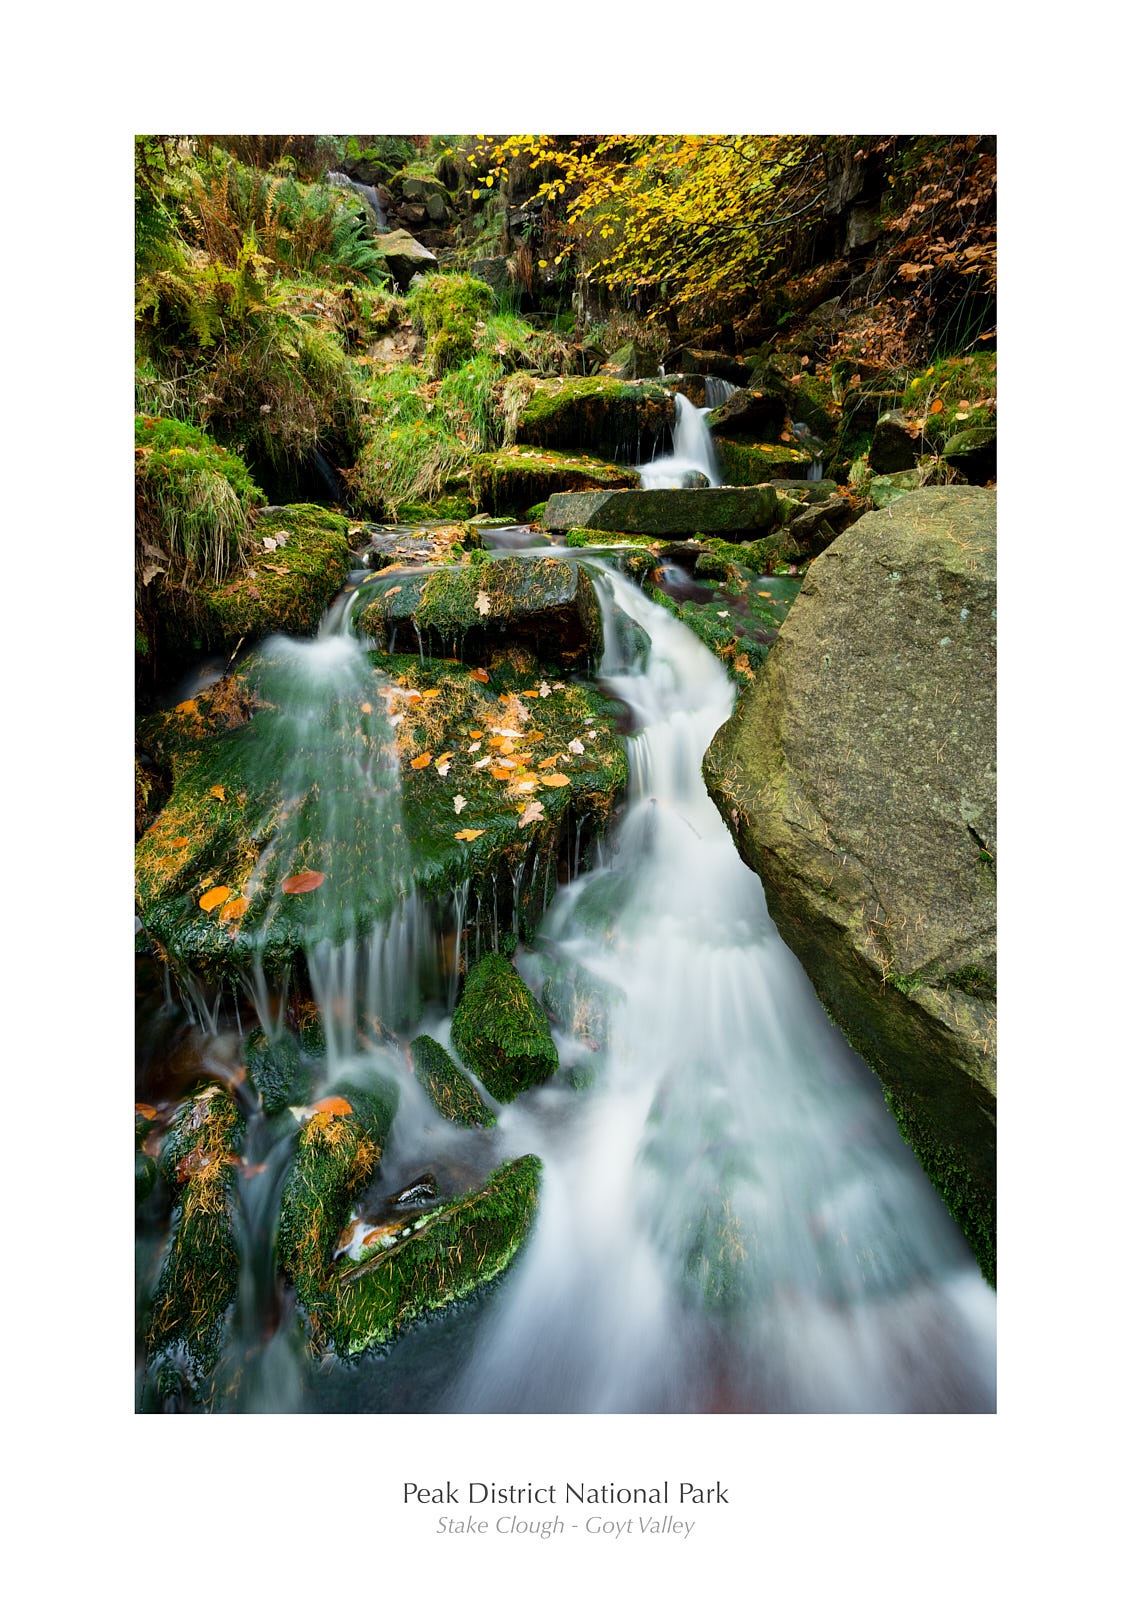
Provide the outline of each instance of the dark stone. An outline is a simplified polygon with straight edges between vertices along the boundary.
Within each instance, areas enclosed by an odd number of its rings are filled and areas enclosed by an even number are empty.
[[[901,411],[888,411],[878,418],[869,452],[869,463],[874,473],[885,474],[905,471],[917,465],[921,451],[921,442],[917,433],[912,430]]]
[[[977,426],[963,430],[947,439],[943,447],[942,454],[947,463],[960,471],[969,483],[980,485],[996,480],[996,430],[988,427]]]
[[[713,435],[729,436],[736,435],[762,443],[778,441],[783,428],[786,416],[786,405],[779,395],[756,389],[737,389],[726,401],[711,412],[708,423]]]
[[[625,490],[582,494],[554,494],[549,499],[543,521],[548,530],[588,528],[617,533],[633,533],[657,536],[705,534],[734,539],[750,534],[763,535],[784,519],[783,503],[774,490],[762,486],[739,488]]]

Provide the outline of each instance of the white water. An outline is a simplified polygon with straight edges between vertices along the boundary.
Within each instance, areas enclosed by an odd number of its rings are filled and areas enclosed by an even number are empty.
[[[688,472],[703,473],[711,487],[718,486],[720,479],[719,470],[709,431],[704,420],[710,408],[697,408],[682,394],[677,392],[675,396],[677,415],[673,430],[673,448],[671,454],[637,466],[641,487],[646,489],[682,487]]]
[[[558,892],[537,945],[519,964],[536,989],[547,960],[565,961],[617,989],[603,1081],[573,1104],[553,1085],[501,1110],[499,1134],[508,1155],[537,1151],[546,1166],[536,1233],[490,1303],[469,1361],[440,1409],[483,1411],[980,1411],[994,1408],[994,1303],[957,1228],[896,1131],[874,1079],[829,1025],[804,974],[775,931],[756,875],[743,864],[700,778],[701,753],[733,704],[724,670],[692,635],[620,577],[600,578],[606,609],[615,600],[653,639],[645,673],[605,660],[608,687],[631,706],[641,730],[629,741],[632,788],[611,863]],[[728,1278],[722,1283],[693,1243],[712,1232],[726,1236]],[[576,1058],[577,1042],[559,1036],[563,1062]]]

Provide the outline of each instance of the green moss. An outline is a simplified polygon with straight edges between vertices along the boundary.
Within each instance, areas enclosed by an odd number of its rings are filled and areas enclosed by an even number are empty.
[[[543,506],[553,493],[632,487],[637,485],[639,476],[633,471],[585,453],[515,447],[511,449],[476,455],[469,464],[470,491],[476,502],[495,514],[519,516],[534,504]]]
[[[429,273],[418,279],[407,297],[407,304],[413,315],[422,321],[427,337],[428,365],[429,377],[437,378],[469,361],[474,354],[476,326],[495,304],[493,290],[481,279],[469,276]]]
[[[521,978],[505,958],[494,953],[484,956],[471,970],[452,1021],[452,1042],[462,1058],[497,1100],[509,1101],[525,1090],[545,1081],[557,1071],[558,1061],[547,1019]]]
[[[340,1353],[351,1355],[389,1343],[413,1322],[469,1296],[499,1276],[511,1262],[535,1221],[542,1163],[529,1154],[496,1169],[484,1185],[452,1206],[438,1207],[428,1225],[401,1244],[383,1251],[358,1266],[346,1260],[339,1264],[335,1284],[337,1299],[331,1337]]]
[[[996,1285],[996,1202],[993,1193],[973,1175],[960,1152],[940,1137],[929,1117],[916,1103],[911,1093],[884,1084],[883,1092],[901,1133],[968,1239],[984,1277],[991,1286]]]
[[[336,1317],[336,1296],[328,1283],[334,1246],[348,1215],[351,1201],[374,1174],[396,1109],[397,1092],[394,1084],[382,1084],[374,1091],[345,1086],[335,1093],[353,1109],[344,1115],[334,1104],[318,1111],[301,1127],[280,1202],[277,1253],[280,1268],[297,1290],[317,1344]]]
[[[303,1061],[298,1042],[290,1033],[284,1032],[271,1041],[261,1029],[255,1029],[245,1040],[243,1055],[251,1084],[259,1096],[264,1113],[270,1117],[290,1106],[308,1103],[313,1091],[314,1076],[311,1067]]]
[[[137,501],[137,560],[140,575],[163,570],[169,582],[220,580],[242,560],[250,535],[251,513],[264,499],[241,456],[222,447],[201,429],[171,419],[140,415],[135,417],[135,482]],[[142,582],[143,593],[153,580],[152,576]]]
[[[644,459],[661,443],[676,414],[674,396],[661,384],[647,381],[629,382],[598,376],[534,380],[523,374],[508,381],[502,408],[516,416],[516,437],[522,443],[555,449],[588,448],[615,455],[619,447],[630,451],[634,459]]]
[[[767,444],[745,439],[717,436],[713,440],[723,484],[736,487],[764,485],[776,479],[805,479],[812,457],[806,452],[778,444]]]
[[[347,520],[315,505],[277,507],[257,517],[247,542],[248,565],[225,583],[203,583],[189,592],[164,581],[156,600],[164,647],[174,653],[188,649],[205,649],[231,653],[241,641],[248,643],[274,631],[308,635],[314,632],[326,607],[341,588],[349,569],[349,541]]]
[[[458,1068],[440,1044],[428,1035],[420,1035],[411,1042],[410,1049],[415,1072],[428,1097],[439,1112],[449,1120],[466,1127],[485,1128],[496,1126],[497,1119],[484,1103],[472,1084]]]
[[[996,352],[940,360],[909,379],[900,397],[900,409],[923,422],[922,437],[927,448],[938,451],[946,439],[965,423],[993,426],[996,406]],[[938,411],[933,409],[936,402],[942,402]]]
[[[162,1146],[158,1169],[175,1196],[173,1232],[155,1290],[147,1334],[148,1356],[175,1346],[181,1348],[197,1377],[209,1371],[219,1356],[227,1311],[236,1296],[239,1264],[233,1221],[234,1159],[242,1143],[244,1123],[236,1104],[224,1091],[213,1084],[179,1106]]]

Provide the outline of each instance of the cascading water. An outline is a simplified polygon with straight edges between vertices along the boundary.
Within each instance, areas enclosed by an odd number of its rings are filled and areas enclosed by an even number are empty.
[[[316,641],[268,641],[262,685],[276,711],[253,719],[263,762],[283,774],[275,849],[289,863],[317,845],[335,862],[336,910],[306,938],[305,955],[328,1046],[318,1093],[372,1076],[398,1079],[401,1099],[378,1174],[386,1193],[428,1168],[455,1195],[507,1158],[535,1152],[545,1164],[538,1222],[520,1257],[486,1300],[405,1335],[384,1358],[312,1372],[303,1355],[293,1296],[280,1288],[273,1266],[278,1197],[294,1137],[263,1121],[238,1077],[239,1038],[211,1028],[209,1073],[234,1079],[250,1122],[236,1205],[242,1272],[232,1339],[219,1371],[228,1406],[257,1410],[622,1411],[988,1411],[994,1405],[994,1302],[959,1232],[898,1134],[874,1078],[831,1026],[768,915],[758,879],[743,863],[699,776],[704,748],[732,708],[733,692],[721,666],[689,631],[615,572],[592,566],[606,625],[602,680],[632,716],[626,813],[589,872],[573,871],[516,964],[536,994],[550,977],[602,1021],[587,1030],[554,1029],[562,1070],[552,1082],[503,1107],[491,1133],[464,1130],[442,1119],[406,1070],[400,1043],[422,1029],[447,1044],[454,990],[434,914],[409,899],[375,927],[365,912],[403,870],[390,824],[399,802],[388,745],[395,695],[345,629],[352,596],[337,603]],[[278,1031],[282,1005],[259,967],[246,984],[265,1032]],[[618,608],[649,638],[646,659],[630,659]],[[470,913],[467,884],[454,890],[449,919],[461,933]],[[528,880],[546,903],[552,865],[531,861]],[[571,1067],[596,1081],[581,1094],[566,1084]],[[385,688],[388,711],[358,712]]]
[[[709,431],[704,420],[710,408],[697,408],[682,394],[677,391],[675,398],[677,413],[673,431],[673,446],[671,454],[637,466],[641,487],[646,489],[684,487],[689,475],[703,474],[712,488],[720,483],[719,470]]]
[[[560,1092],[550,1087],[500,1111],[500,1134],[508,1154],[535,1149],[546,1165],[537,1233],[485,1315],[474,1350],[445,1400],[447,1409],[561,1411],[715,1410],[840,1411],[987,1410],[994,1404],[994,1302],[952,1220],[900,1138],[873,1077],[826,1020],[801,969],[774,930],[757,878],[742,862],[698,774],[703,751],[734,698],[723,669],[688,632],[614,573],[600,579],[606,616],[616,603],[651,636],[644,671],[605,661],[607,687],[631,707],[639,730],[629,742],[632,778],[612,861],[560,891],[521,970],[535,989],[550,966],[568,965],[578,983],[610,997],[604,1078],[569,1121],[560,1116]]]

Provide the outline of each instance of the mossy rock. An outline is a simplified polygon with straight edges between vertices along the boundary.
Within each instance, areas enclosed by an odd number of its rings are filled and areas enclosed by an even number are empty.
[[[173,770],[173,794],[136,849],[137,908],[145,928],[173,961],[187,962],[206,979],[230,978],[258,959],[276,977],[310,944],[362,936],[394,912],[414,889],[441,911],[454,888],[467,886],[470,925],[482,905],[513,917],[513,883],[526,884],[517,913],[523,926],[541,915],[543,891],[532,892],[534,863],[551,876],[567,832],[602,830],[628,778],[627,762],[611,704],[588,685],[540,675],[529,657],[515,664],[501,656],[476,678],[465,666],[407,656],[361,658],[356,686],[310,724],[318,739],[309,749],[309,724],[286,713],[279,674],[301,670],[284,646],[267,646],[247,660],[225,702],[259,703],[251,720],[227,730],[209,708],[209,696],[144,720],[144,737],[158,760]],[[363,752],[376,782],[388,782],[386,804],[373,793],[358,799],[356,773]],[[281,879],[303,871],[325,874],[310,892],[281,893]],[[384,1019],[393,1028],[410,1025],[415,1001],[404,993],[405,1016]],[[403,719],[394,731],[386,720],[385,706]],[[534,798],[542,813],[521,822]],[[513,740],[492,733],[494,728],[514,729]],[[228,893],[200,903],[219,886]],[[500,763],[476,764],[497,752]]]
[[[754,564],[727,561],[715,551],[706,552],[696,560],[695,577],[714,591],[709,600],[685,599],[677,602],[662,595],[673,612],[719,660],[739,687],[749,682],[763,664],[800,589],[800,577],[770,576],[759,570],[757,558],[764,551],[757,545],[748,553]],[[701,564],[724,559],[726,578],[716,578]]]
[[[527,1089],[546,1081],[558,1068],[558,1059],[545,1015],[517,972],[503,956],[494,953],[484,956],[471,970],[452,1022],[452,1042],[461,1057],[495,1098],[506,1103]]]
[[[948,438],[943,447],[943,456],[947,465],[960,471],[968,483],[983,485],[997,479],[996,451],[996,428],[979,426],[965,428]]]
[[[243,1141],[244,1119],[231,1096],[214,1084],[180,1105],[163,1142],[158,1166],[162,1177],[174,1195],[173,1231],[154,1294],[147,1332],[147,1349],[151,1360],[158,1352],[175,1347],[183,1351],[192,1373],[199,1378],[209,1372],[220,1354],[227,1312],[234,1301],[238,1285],[239,1263],[233,1219],[234,1161]]]
[[[555,451],[528,447],[514,447],[473,457],[469,467],[470,492],[474,500],[493,514],[520,516],[533,521],[532,510],[543,508],[551,495],[560,492],[634,487],[640,482],[635,471],[580,452]]]
[[[366,582],[354,614],[354,628],[387,651],[416,638],[428,655],[447,655],[454,649],[468,662],[485,662],[498,648],[516,644],[533,651],[540,660],[572,667],[599,662],[603,643],[600,609],[589,576],[575,563],[555,559],[511,556],[418,574],[396,569]]]
[[[471,518],[474,510],[474,501],[468,493],[454,492],[441,495],[432,500],[401,502],[397,508],[397,521],[402,524],[414,524],[438,522],[464,522]]]
[[[309,1322],[315,1344],[321,1343],[336,1314],[336,1298],[328,1288],[333,1249],[348,1215],[351,1202],[375,1173],[399,1100],[395,1084],[383,1082],[376,1087],[343,1086],[301,1126],[280,1202],[277,1248],[278,1266],[295,1287]]]
[[[607,534],[639,534],[651,541],[678,536],[719,536],[733,540],[767,532],[787,520],[794,504],[767,486],[744,487],[628,489],[614,493],[578,493],[553,495],[543,521],[548,530],[577,529],[601,530]]]
[[[261,1029],[255,1029],[245,1040],[243,1056],[248,1073],[248,1078],[259,1097],[264,1113],[269,1116],[284,1110],[289,1106],[307,1103],[313,1091],[314,1075],[312,1067],[303,1060],[298,1041],[288,1032],[283,1032],[272,1041]]]
[[[536,1218],[542,1163],[531,1154],[497,1167],[481,1187],[452,1204],[441,1205],[428,1215],[427,1223],[402,1243],[378,1252],[358,1265],[343,1257],[332,1278],[334,1314],[328,1330],[337,1350],[348,1357],[388,1344],[419,1319],[438,1313],[486,1287],[510,1265]]]
[[[156,602],[162,648],[177,655],[191,649],[233,653],[240,642],[251,643],[274,631],[306,636],[314,633],[326,607],[341,589],[349,569],[349,540],[347,520],[314,504],[269,508],[256,516],[248,550],[249,565],[222,583],[201,583],[187,591],[161,580]]]
[[[458,1068],[442,1045],[427,1035],[420,1035],[411,1042],[410,1050],[415,1073],[432,1103],[445,1118],[465,1127],[488,1128],[496,1125],[497,1119],[485,1104],[472,1083]]]
[[[460,274],[435,273],[419,279],[406,299],[413,318],[422,321],[427,338],[427,358],[428,376],[434,380],[465,364],[473,355],[477,325],[495,305],[495,296],[489,285],[479,278]]]
[[[751,438],[728,437],[715,437],[713,441],[723,484],[729,486],[753,486],[769,484],[773,480],[805,480],[814,458],[810,452],[781,444],[760,442]]]
[[[871,477],[867,482],[867,492],[876,509],[882,510],[902,499],[906,494],[915,492],[923,486],[918,468],[906,471]]]
[[[674,396],[663,384],[649,380],[627,381],[600,376],[580,377],[572,376],[561,379],[523,379],[526,401],[518,418],[516,436],[519,443],[562,450],[577,447],[600,450],[607,455],[625,450],[633,460],[647,459],[663,442],[677,415]]]

